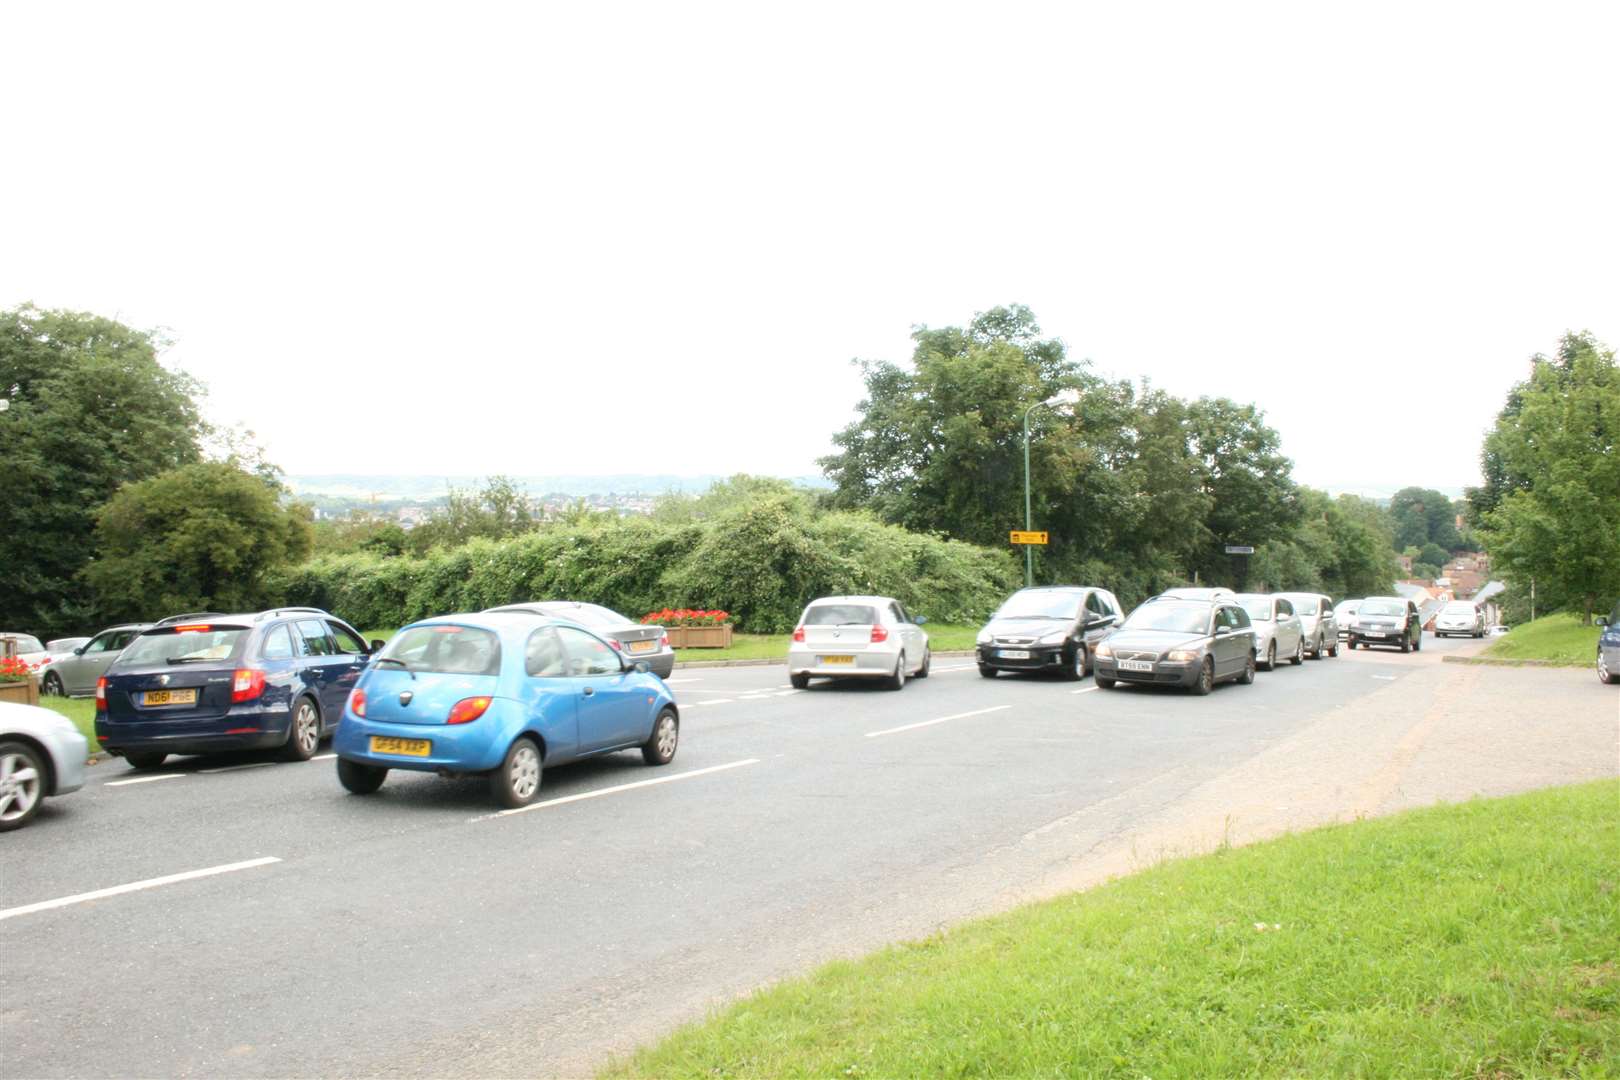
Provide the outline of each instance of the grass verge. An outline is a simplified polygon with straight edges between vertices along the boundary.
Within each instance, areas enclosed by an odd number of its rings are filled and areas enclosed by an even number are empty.
[[[94,698],[78,698],[46,697],[42,696],[39,701],[42,706],[57,712],[72,721],[89,742],[89,751],[94,754],[98,748],[94,727],[95,703]]]
[[[1605,781],[1500,800],[1481,800],[1331,828],[1166,864],[1109,884],[820,970],[762,992],[607,1069],[605,1077],[770,1077],[1302,1075],[1462,1076],[1615,1075],[1620,1064],[1620,782]]]
[[[676,650],[676,662],[756,659],[772,659],[785,660],[791,640],[790,634],[771,635],[741,634],[734,633],[732,646],[724,649],[702,648]],[[936,652],[973,649],[979,626],[943,625],[928,624],[925,629],[929,637],[930,648]]]
[[[1602,630],[1595,625],[1582,626],[1580,616],[1570,613],[1557,613],[1518,626],[1491,644],[1481,655],[1491,659],[1536,660],[1571,666],[1588,666],[1595,662],[1596,642]]]

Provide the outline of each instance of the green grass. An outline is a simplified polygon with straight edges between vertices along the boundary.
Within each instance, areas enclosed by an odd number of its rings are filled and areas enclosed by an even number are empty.
[[[95,752],[98,746],[94,729],[95,699],[89,698],[41,697],[40,704],[70,719],[87,738],[91,752]]]
[[[1620,1076],[1620,784],[1606,781],[1501,800],[1482,800],[1289,836],[1276,841],[1168,863],[1105,886],[974,923],[769,988],[610,1067],[603,1076],[691,1077],[1434,1076]]]
[[[1516,627],[1490,645],[1482,656],[1498,659],[1532,659],[1572,666],[1589,666],[1595,661],[1596,642],[1602,630],[1595,625],[1583,626],[1579,615],[1559,612]]]
[[[791,640],[790,634],[766,635],[733,633],[733,645],[725,649],[707,648],[685,648],[676,650],[676,662],[716,660],[771,659],[785,660]],[[933,652],[973,649],[979,626],[973,626],[928,624],[925,628]]]

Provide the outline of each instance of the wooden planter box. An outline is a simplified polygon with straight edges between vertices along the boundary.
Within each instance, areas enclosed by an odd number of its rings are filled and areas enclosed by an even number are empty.
[[[672,648],[725,648],[731,646],[733,628],[729,623],[716,626],[699,626],[671,627],[665,628]]]
[[[0,682],[0,701],[12,702],[33,705],[39,705],[39,683],[37,678],[31,678],[18,682]]]

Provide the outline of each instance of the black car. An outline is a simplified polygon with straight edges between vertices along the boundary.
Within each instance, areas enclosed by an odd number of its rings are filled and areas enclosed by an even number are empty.
[[[1060,671],[1066,678],[1079,680],[1091,671],[1094,646],[1120,621],[1120,603],[1109,590],[1091,586],[1052,586],[1021,589],[1008,598],[977,635],[976,652],[980,675],[991,679],[1001,671]]]
[[[1412,601],[1399,597],[1370,597],[1360,601],[1348,634],[1348,647],[1353,650],[1359,645],[1364,649],[1374,645],[1397,648],[1404,653],[1420,650],[1422,642],[1422,623],[1417,607]]]
[[[236,616],[201,612],[168,618],[138,635],[115,660],[97,684],[95,730],[99,747],[127,759],[134,768],[156,768],[168,755],[279,748],[289,760],[307,760],[315,754],[321,738],[336,729],[348,694],[382,642],[367,644],[350,625],[318,608],[285,608]]]

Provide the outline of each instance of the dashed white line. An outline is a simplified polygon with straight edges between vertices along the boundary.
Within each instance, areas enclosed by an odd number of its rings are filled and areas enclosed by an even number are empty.
[[[325,754],[317,755],[307,760],[310,761],[320,761],[333,759],[339,756],[335,753],[329,753]]]
[[[681,678],[670,678],[663,681],[668,685],[678,685],[696,682],[704,680],[700,677],[685,677]]]
[[[1001,705],[987,708],[948,716],[935,719],[867,733],[865,737],[872,738],[916,729],[943,723],[949,721],[987,714],[1011,708],[1011,705]]]
[[[198,772],[211,774],[267,767],[273,766],[276,762],[259,762],[203,769],[198,770]]]
[[[1398,677],[1383,675],[1372,675],[1371,678],[1379,680],[1390,681],[1394,681]]]
[[[931,671],[939,673],[961,671],[974,669],[977,665],[975,664],[969,664],[965,665],[958,665],[942,667],[934,667]]]
[[[807,692],[799,689],[790,688],[775,692],[772,696],[779,697],[791,696],[797,694]]]
[[[688,772],[594,790],[534,803],[527,806],[505,810],[471,819],[475,822],[510,816],[544,808],[576,802],[635,789],[684,780],[758,763],[761,759],[747,759],[731,763],[694,770]]]
[[[714,699],[705,701],[691,703],[685,707],[705,706],[732,703],[736,699]]]
[[[1101,688],[1095,686],[1091,686],[1071,691],[1071,694],[1082,694],[1096,691]]]
[[[102,785],[107,787],[137,784],[169,779],[180,778],[186,775],[181,773],[149,775],[114,781],[109,781]]]
[[[0,910],[0,920],[123,894],[205,877],[254,868],[279,862],[278,857],[264,857],[255,859],[169,875],[11,908]]]

